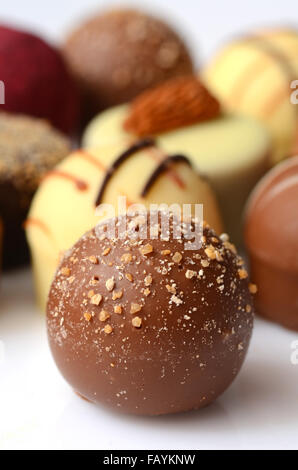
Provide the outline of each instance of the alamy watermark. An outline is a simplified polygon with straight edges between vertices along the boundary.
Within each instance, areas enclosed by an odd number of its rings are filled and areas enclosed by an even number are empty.
[[[114,204],[100,204],[96,209],[95,215],[105,220],[103,223],[98,223],[95,229],[97,236],[112,239],[116,237],[122,239],[128,238],[141,240],[148,239],[158,239],[165,240],[169,239],[169,235],[173,238],[186,240],[184,244],[184,250],[196,250],[200,249],[202,245],[203,225],[203,204],[182,204],[174,203],[170,205],[164,204],[150,204],[149,208],[142,204],[138,203],[127,205],[127,200],[125,196],[118,196],[117,209]],[[116,213],[119,217],[116,225],[115,220]]]
[[[294,90],[291,94],[290,100],[292,104],[297,105],[298,103],[298,80],[293,80],[290,85],[291,89],[295,89]]]

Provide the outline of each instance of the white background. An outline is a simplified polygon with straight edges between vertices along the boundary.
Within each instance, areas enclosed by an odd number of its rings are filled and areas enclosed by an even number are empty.
[[[52,0],[48,1],[32,0],[1,0],[0,15],[1,20],[20,25],[30,28],[55,41],[62,40],[66,33],[72,26],[100,9],[116,5],[129,5],[136,6],[163,17],[179,28],[189,40],[198,63],[203,60],[219,46],[222,42],[236,35],[240,35],[254,27],[262,27],[268,25],[286,25],[298,23],[298,13],[297,0],[151,0],[123,0]]]
[[[4,276],[0,298],[0,418],[0,448],[86,448],[109,449],[170,449],[293,448],[298,449],[298,365],[291,364],[292,342],[298,339],[298,333],[289,332],[278,326],[258,320],[247,360],[241,373],[230,389],[214,404],[198,412],[158,418],[137,418],[118,415],[94,406],[78,398],[63,380],[55,368],[47,346],[44,319],[35,309],[30,271],[22,271]],[[256,26],[292,24],[298,24],[297,0],[269,1],[214,0],[194,1],[189,0],[161,1],[152,0],[148,2],[129,2],[167,18],[186,35],[192,47],[198,64],[209,56],[224,41]],[[52,0],[47,2],[38,0],[1,1],[0,20],[20,25],[40,33],[52,41],[60,42],[70,27],[101,6],[109,6],[115,3],[97,0]]]

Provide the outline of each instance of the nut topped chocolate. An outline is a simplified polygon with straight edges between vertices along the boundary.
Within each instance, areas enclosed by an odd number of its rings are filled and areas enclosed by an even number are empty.
[[[220,104],[217,100],[196,77],[188,76],[172,80],[142,94],[133,101],[130,106],[130,110],[123,126],[126,131],[139,136],[155,135],[197,123],[206,121],[220,117]]]
[[[174,233],[178,226],[177,218],[171,214],[169,230],[162,231],[162,213],[158,212],[156,222],[149,227],[154,237],[145,236],[150,216],[146,213],[133,217],[110,219],[85,234],[67,253],[61,262],[51,287],[47,308],[47,324],[50,346],[57,365],[64,377],[79,394],[93,402],[117,408],[121,412],[154,415],[178,412],[203,407],[217,398],[230,384],[238,373],[246,354],[253,326],[253,303],[247,275],[243,263],[226,235],[219,237],[206,223],[200,236],[201,248],[189,249],[183,224],[181,238],[175,238]],[[113,220],[116,225],[115,235],[112,239],[104,232]],[[193,232],[195,228],[194,218],[190,226]]]
[[[216,192],[226,229],[237,246],[242,243],[242,221],[243,209],[249,194],[259,179],[268,169],[271,144],[268,132],[258,121],[244,116],[224,113],[219,102],[212,94],[198,79],[189,75],[172,79],[140,94],[134,101],[125,105],[116,107],[99,114],[86,128],[83,138],[83,145],[87,148],[99,148],[108,143],[120,141],[135,140],[139,137],[154,135],[158,145],[168,153],[179,153],[189,156],[195,168],[206,176]]]

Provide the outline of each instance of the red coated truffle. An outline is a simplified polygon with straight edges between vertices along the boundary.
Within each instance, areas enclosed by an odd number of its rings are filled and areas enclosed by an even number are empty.
[[[85,234],[64,257],[51,286],[47,309],[47,324],[50,346],[58,368],[77,393],[91,401],[113,407],[123,412],[153,415],[178,412],[200,408],[215,400],[232,382],[241,368],[249,344],[253,321],[253,303],[246,271],[240,258],[226,236],[220,238],[206,225],[201,248],[186,249],[184,235],[177,239],[174,235],[177,228],[175,219],[170,221],[170,228],[162,235],[160,231],[161,219],[150,227],[152,233],[159,234],[158,238],[136,239],[135,232],[144,234],[144,224],[149,223],[149,215],[134,218],[128,217],[127,229],[119,235],[119,231],[123,226],[123,218],[116,219],[116,237],[108,238],[104,232],[105,223]],[[192,234],[195,227],[191,224]]]
[[[245,241],[250,260],[252,280],[258,284],[258,292],[256,296],[256,310],[261,315],[294,330],[298,330],[298,157],[294,157],[273,168],[259,183],[252,194],[247,207],[245,225]]]
[[[67,133],[73,132],[77,125],[79,109],[79,104],[77,91],[60,54],[57,50],[35,35],[5,26],[0,26],[0,80],[4,83],[5,91],[5,104],[0,104],[0,110],[4,110],[9,112],[20,113],[47,119],[57,128]]]

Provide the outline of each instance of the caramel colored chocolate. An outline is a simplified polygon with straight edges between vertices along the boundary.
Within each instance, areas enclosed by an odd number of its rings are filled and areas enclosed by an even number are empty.
[[[298,157],[294,157],[279,165],[264,177],[253,192],[247,207],[245,226],[245,240],[250,259],[252,279],[258,284],[258,292],[256,298],[256,306],[257,312],[265,317],[294,330],[298,330]]]
[[[47,325],[50,347],[57,365],[64,377],[78,394],[93,402],[115,408],[121,412],[149,415],[172,413],[201,408],[215,400],[231,383],[239,371],[245,357],[251,335],[253,322],[253,304],[246,271],[240,258],[226,236],[219,237],[205,224],[201,249],[185,250],[185,239],[174,239],[173,232],[176,222],[170,219],[169,237],[135,239],[132,234],[143,233],[145,220],[149,223],[149,216],[145,214],[136,218],[129,217],[123,239],[117,233],[123,222],[123,217],[117,219],[116,237],[112,239],[101,236],[98,227],[86,233],[62,259],[51,287],[47,308]],[[138,233],[132,228],[133,223],[138,226]],[[161,221],[159,213],[159,223],[155,227],[157,233]]]

